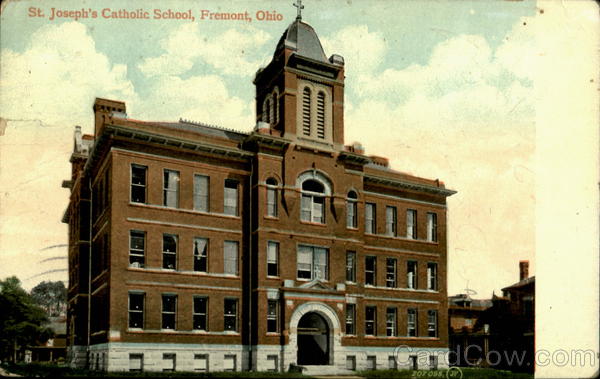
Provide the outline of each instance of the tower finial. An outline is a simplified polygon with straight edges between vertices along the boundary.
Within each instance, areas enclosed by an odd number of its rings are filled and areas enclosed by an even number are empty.
[[[292,4],[297,8],[297,15],[296,19],[299,20],[301,20],[302,19],[301,12],[304,7],[302,4],[302,0],[296,0],[296,3]]]

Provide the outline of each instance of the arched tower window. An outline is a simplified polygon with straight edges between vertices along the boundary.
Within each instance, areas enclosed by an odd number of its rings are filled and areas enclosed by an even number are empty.
[[[355,191],[352,190],[348,192],[347,199],[347,228],[357,228],[357,203],[358,197]]]
[[[275,104],[274,97],[275,96],[271,95],[268,100],[269,106],[269,121],[271,124],[275,123],[275,118],[274,114],[275,112]]]
[[[273,123],[277,124],[278,122],[279,124],[279,97],[277,89],[276,88],[272,96],[273,102]]]
[[[268,178],[266,182],[267,188],[267,197],[266,201],[267,209],[267,217],[277,217],[278,213],[277,204],[278,200],[277,191],[277,180],[273,178]]]
[[[302,118],[303,134],[310,137],[311,131],[311,91],[309,88],[305,87],[303,91],[302,108]]]
[[[325,94],[320,91],[317,97],[317,113],[316,117],[317,127],[317,137],[321,139],[325,139]]]
[[[323,224],[325,222],[325,188],[323,184],[316,180],[312,179],[307,179],[302,184],[301,218],[302,221],[314,222]]]
[[[266,97],[263,103],[263,118],[262,116],[263,122],[270,123],[272,119],[270,118],[271,112],[271,101],[270,97]]]

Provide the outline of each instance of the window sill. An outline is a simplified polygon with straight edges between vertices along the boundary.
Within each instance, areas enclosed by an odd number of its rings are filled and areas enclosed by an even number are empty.
[[[193,214],[198,215],[212,216],[217,217],[221,217],[229,219],[241,219],[240,215],[231,215],[223,213],[201,211],[197,210],[180,208],[163,206],[144,203],[138,203],[130,202],[129,205],[137,207],[154,209],[181,212]]]
[[[409,242],[414,242],[428,244],[436,246],[439,245],[439,241],[430,241],[422,239],[411,238],[398,236],[396,235],[383,234],[369,233],[365,232],[365,235],[369,236],[382,238],[386,239],[402,241]]]
[[[303,221],[301,219],[300,223],[306,225],[316,226],[321,227],[327,227],[327,224],[325,223],[319,223],[315,222]]]
[[[269,337],[277,337],[281,335],[281,333],[277,332],[266,332],[265,335]]]
[[[265,215],[263,218],[267,220],[275,221],[279,221],[279,216],[271,216]]]
[[[346,229],[352,231],[359,231],[359,228],[357,227],[348,227],[347,225]]]
[[[279,280],[282,279],[278,276],[272,276],[268,275],[267,274],[266,279],[275,279]]]
[[[186,271],[180,270],[159,268],[147,267],[143,268],[133,267],[128,266],[127,270],[131,271],[142,272],[160,273],[169,274],[177,274],[190,275],[198,277],[208,277],[206,278],[215,277],[231,279],[240,279],[240,276],[238,275],[219,273],[211,273],[191,271]]]

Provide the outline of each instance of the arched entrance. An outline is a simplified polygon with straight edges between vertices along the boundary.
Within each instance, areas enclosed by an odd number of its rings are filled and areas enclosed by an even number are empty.
[[[326,321],[322,316],[315,312],[309,312],[302,316],[298,324],[297,330],[298,340],[297,361],[299,365],[329,365],[330,343],[330,332],[329,327]]]

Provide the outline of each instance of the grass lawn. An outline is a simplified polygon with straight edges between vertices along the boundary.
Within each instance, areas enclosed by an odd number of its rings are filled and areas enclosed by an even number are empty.
[[[26,364],[3,364],[2,366],[6,371],[28,377],[47,377],[51,378],[70,377],[112,377],[117,378],[150,377],[157,377],[182,378],[186,377],[203,378],[309,378],[311,377],[296,373],[256,372],[211,372],[207,373],[191,372],[109,372],[91,371],[80,369],[72,369],[68,367],[52,364],[42,364],[38,363]]]
[[[53,378],[68,377],[113,377],[117,378],[150,377],[159,377],[182,378],[186,377],[203,378],[311,378],[298,373],[255,372],[212,372],[208,373],[188,372],[116,372],[110,373],[77,369],[72,369],[68,367],[59,365],[33,363],[31,364],[3,364],[2,367],[9,372],[28,377],[49,377]],[[514,373],[509,371],[486,368],[460,368],[460,372],[457,368],[453,368],[449,371],[444,369],[438,370],[392,370],[358,371],[355,375],[371,379],[384,378],[398,378],[405,379],[412,378],[432,379],[436,378],[445,379],[469,379],[473,378],[500,379],[510,378],[525,379],[533,379],[533,374],[523,373]]]

